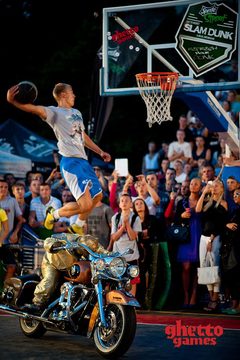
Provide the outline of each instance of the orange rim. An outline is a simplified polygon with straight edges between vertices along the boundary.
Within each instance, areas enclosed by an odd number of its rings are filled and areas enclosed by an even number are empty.
[[[149,73],[142,73],[136,74],[136,78],[139,80],[150,80],[150,79],[154,81],[160,78],[164,81],[166,79],[173,78],[177,80],[179,76],[179,74],[175,72],[153,72]]]

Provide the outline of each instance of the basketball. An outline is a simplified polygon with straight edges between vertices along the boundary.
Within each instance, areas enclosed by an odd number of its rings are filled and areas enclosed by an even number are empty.
[[[38,91],[36,85],[29,81],[23,81],[18,84],[19,88],[19,92],[15,95],[15,99],[19,102],[23,104],[32,103],[35,101],[38,95]]]

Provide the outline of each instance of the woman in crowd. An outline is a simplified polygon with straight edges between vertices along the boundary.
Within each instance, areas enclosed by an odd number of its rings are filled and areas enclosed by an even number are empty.
[[[177,255],[177,261],[182,264],[182,282],[184,294],[184,299],[183,308],[196,307],[197,295],[197,267],[199,259],[199,244],[201,233],[201,223],[200,214],[195,212],[196,205],[200,196],[201,184],[201,178],[193,178],[190,183],[190,195],[180,200],[177,205],[175,217],[175,223],[182,223],[186,226],[189,226],[190,236],[190,242],[186,244],[179,245]]]
[[[194,168],[198,167],[198,159],[204,159],[208,162],[210,162],[211,158],[211,150],[206,145],[205,138],[202,136],[197,136],[195,139],[195,143],[192,150],[192,157],[191,164]]]
[[[196,212],[202,214],[202,232],[200,240],[199,254],[200,258],[200,267],[204,266],[205,259],[209,260],[210,255],[212,257],[214,266],[220,266],[220,237],[223,233],[227,219],[227,202],[223,199],[224,195],[224,184],[220,179],[216,179],[211,183],[209,182],[204,188],[196,206]],[[208,304],[204,309],[206,311],[211,312],[216,310],[218,305],[220,286],[220,282],[207,285],[210,300]]]
[[[231,217],[226,226],[222,241],[221,254],[222,275],[223,285],[224,290],[229,290],[229,294],[231,297],[232,303],[231,307],[223,310],[222,312],[226,313],[231,315],[240,313],[240,189],[236,189],[233,195],[233,199],[237,206],[234,210]]]
[[[133,210],[139,217],[141,221],[142,227],[142,231],[138,235],[138,247],[140,256],[139,259],[140,277],[141,281],[137,289],[137,297],[140,303],[140,304],[144,305],[146,292],[149,286],[149,276],[151,272],[150,265],[151,267],[151,244],[158,242],[158,238],[160,235],[158,229],[158,225],[156,217],[152,215],[150,215],[148,207],[143,198],[136,198],[133,203]],[[147,299],[150,304],[152,299]]]

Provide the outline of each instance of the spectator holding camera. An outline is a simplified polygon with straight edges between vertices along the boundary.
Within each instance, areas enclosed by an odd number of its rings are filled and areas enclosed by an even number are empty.
[[[200,178],[193,178],[190,183],[190,192],[180,200],[177,204],[175,216],[174,221],[179,224],[183,223],[189,227],[190,237],[190,242],[186,244],[182,244],[178,246],[177,253],[177,261],[181,263],[182,269],[182,285],[184,293],[184,302],[183,304],[184,308],[189,308],[196,306],[197,296],[197,266],[199,259],[199,244],[201,233],[201,223],[200,214],[195,212],[196,205],[200,196],[201,184]]]
[[[148,206],[142,198],[136,198],[133,203],[133,212],[138,215],[141,221],[142,231],[138,233],[138,246],[140,257],[139,255],[140,283],[137,289],[137,298],[140,303],[148,308],[152,308],[153,298],[153,290],[155,286],[155,282],[156,278],[153,271],[154,265],[152,262],[151,244],[157,243],[160,239],[160,235],[158,221],[155,216],[149,214]]]
[[[223,199],[224,195],[224,184],[219,178],[210,183],[210,181],[204,188],[196,206],[196,212],[201,213],[202,219],[202,230],[199,249],[200,267],[203,267],[205,260],[211,256],[213,260],[213,266],[220,266],[220,238],[223,233],[227,219],[227,202]],[[220,287],[220,283],[216,283],[207,285],[210,300],[207,306],[203,309],[208,312],[212,312],[216,310],[218,305]]]
[[[129,174],[126,178],[124,184],[120,179],[120,177],[116,169],[113,172],[111,177],[108,182],[109,196],[109,205],[116,214],[119,210],[119,197],[122,191],[124,193],[129,193],[132,197],[136,197],[137,193],[134,186],[133,176]]]
[[[60,199],[61,201],[61,194],[64,188],[65,181],[62,177],[60,170],[60,166],[58,164],[51,172],[49,176],[46,180],[45,183],[50,184],[51,188],[51,192],[52,196],[54,196]]]
[[[155,216],[156,215],[157,207],[160,203],[160,198],[156,190],[151,186],[149,182],[146,181],[146,177],[143,174],[136,176],[137,180],[135,183],[135,188],[138,195],[138,197],[142,198],[146,203],[148,207],[150,214]],[[132,199],[135,200],[135,198]]]
[[[227,223],[222,240],[221,255],[222,277],[224,290],[228,290],[230,297],[231,295],[232,302],[231,307],[221,311],[229,315],[240,314],[240,189],[235,189],[233,194],[233,198],[236,205],[236,208],[233,210],[232,215]]]

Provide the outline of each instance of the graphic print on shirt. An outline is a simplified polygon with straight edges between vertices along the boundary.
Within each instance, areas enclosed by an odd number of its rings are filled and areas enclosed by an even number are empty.
[[[73,143],[76,143],[76,145],[79,145],[79,143],[83,144],[84,143],[83,134],[82,123],[82,119],[77,113],[73,114],[68,118],[71,122],[71,130],[70,135],[72,138]]]

